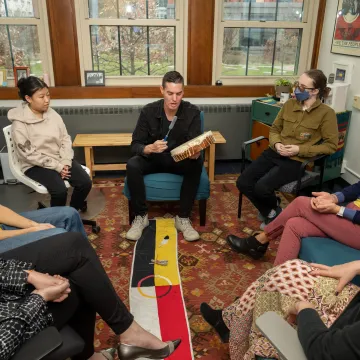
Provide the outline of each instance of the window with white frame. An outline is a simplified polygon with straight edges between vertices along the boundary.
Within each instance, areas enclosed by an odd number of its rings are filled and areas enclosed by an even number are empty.
[[[53,71],[52,64],[47,15],[46,8],[46,2],[39,0],[0,0],[0,70],[6,70],[6,74],[8,86],[14,86],[14,67],[21,66],[30,68],[30,74],[35,76],[42,77],[45,72],[50,76],[51,85],[54,85]]]
[[[186,40],[185,32],[185,16],[187,0],[77,0],[77,23],[79,42],[80,59],[83,77],[84,70],[105,70],[106,85],[137,84],[159,84],[159,80],[167,71],[176,70],[183,74],[185,70],[186,48],[183,44]]]
[[[310,66],[312,49],[317,18],[316,16],[320,0],[216,0],[215,27],[215,38],[217,42],[214,47],[214,55],[213,82],[220,79],[226,84],[252,84],[261,77],[262,84],[273,83],[273,77],[295,77],[303,72]]]

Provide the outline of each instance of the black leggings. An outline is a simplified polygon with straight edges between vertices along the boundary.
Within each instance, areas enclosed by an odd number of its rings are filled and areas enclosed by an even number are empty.
[[[86,360],[94,354],[94,332],[96,313],[98,313],[114,332],[118,335],[127,330],[133,322],[133,317],[116,293],[95,252],[89,242],[79,233],[63,233],[31,243],[27,245],[2,253],[1,257],[5,259],[15,259],[33,263],[37,271],[53,275],[57,274],[66,277],[70,280],[72,290],[67,299],[60,303],[49,302],[48,307],[53,316],[55,325],[59,329],[68,324],[82,337],[85,343],[85,347],[82,353],[73,358],[73,360]]]
[[[67,189],[61,175],[57,171],[36,166],[26,170],[25,175],[46,187],[51,197],[51,207],[56,206],[65,206],[67,198]],[[92,181],[80,164],[73,159],[70,171],[71,173],[71,177],[67,180],[74,189],[70,202],[70,206],[78,210],[84,207],[84,202],[92,187]]]
[[[269,148],[266,150],[255,160],[251,164],[239,177],[237,180],[237,187],[252,203],[264,217],[267,217],[272,209],[276,209],[277,205],[277,199],[274,191],[280,188],[280,187],[297,179],[301,168],[301,162],[280,155],[276,152]]]

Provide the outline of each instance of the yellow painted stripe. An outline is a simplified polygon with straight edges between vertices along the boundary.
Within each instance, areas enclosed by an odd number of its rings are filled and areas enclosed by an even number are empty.
[[[163,276],[170,280],[172,285],[179,285],[180,283],[178,272],[177,257],[177,231],[175,227],[174,219],[156,219],[156,243],[155,256],[157,260],[168,260],[168,266],[155,265],[154,274]],[[168,286],[168,283],[161,278],[155,277],[155,286]],[[166,242],[165,238],[167,235],[169,238]]]

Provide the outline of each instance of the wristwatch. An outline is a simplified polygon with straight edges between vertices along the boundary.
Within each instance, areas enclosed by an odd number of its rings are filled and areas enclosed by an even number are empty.
[[[345,207],[343,206],[341,206],[339,212],[338,210],[337,216],[342,217],[344,216]]]

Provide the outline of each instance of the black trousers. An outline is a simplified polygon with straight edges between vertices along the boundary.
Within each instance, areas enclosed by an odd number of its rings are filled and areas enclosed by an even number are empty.
[[[72,359],[75,360],[87,360],[94,352],[94,331],[96,314],[97,312],[118,336],[129,328],[133,321],[133,317],[116,293],[94,250],[88,240],[79,233],[63,233],[31,243],[15,249],[2,253],[1,257],[5,259],[15,259],[33,263],[37,271],[53,275],[57,274],[66,277],[70,280],[72,290],[67,299],[60,303],[49,302],[48,307],[53,316],[55,325],[59,330],[67,323],[84,339],[85,347],[82,353]]]
[[[180,211],[179,216],[187,219],[190,215],[197,192],[203,165],[203,161],[201,155],[197,160],[186,159],[176,163],[169,152],[159,154],[152,154],[148,157],[139,156],[135,156],[130,159],[127,164],[127,182],[130,192],[132,205],[135,215],[144,215],[147,213],[146,198],[146,194],[144,180],[144,175],[155,173],[172,173],[184,176],[180,194]]]
[[[62,178],[57,171],[35,166],[26,171],[25,175],[46,187],[51,197],[51,207],[56,206],[65,206],[67,198],[67,189]],[[84,206],[84,202],[92,187],[92,183],[90,178],[80,164],[74,160],[73,160],[71,168],[71,177],[67,180],[74,189],[70,202],[70,206],[78,210]]]
[[[276,152],[269,148],[266,150],[241,174],[237,180],[237,186],[240,192],[247,196],[248,198],[265,218],[271,210],[277,208],[277,201],[275,191],[282,186],[297,179],[301,168],[301,162],[284,157],[280,155]]]

